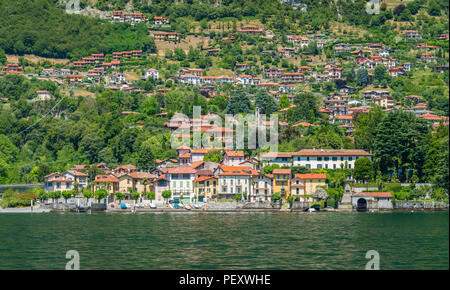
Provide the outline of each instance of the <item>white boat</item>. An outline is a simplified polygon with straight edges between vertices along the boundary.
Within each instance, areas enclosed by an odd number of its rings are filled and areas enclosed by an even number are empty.
[[[156,205],[152,203],[150,203],[149,206],[151,209],[156,209]]]
[[[192,209],[191,208],[191,206],[192,205],[188,204],[187,205],[186,204],[184,208],[188,210]]]
[[[315,212],[317,211],[313,208],[308,208],[307,212]]]

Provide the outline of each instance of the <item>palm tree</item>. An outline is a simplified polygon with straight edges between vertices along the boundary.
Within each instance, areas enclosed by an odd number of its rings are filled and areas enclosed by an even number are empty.
[[[75,196],[76,195],[79,193],[79,182],[75,181],[73,184]]]
[[[143,186],[144,184],[144,196],[147,196],[146,191],[147,193],[146,189],[147,191],[147,185],[149,184],[149,180],[147,178],[143,178],[142,181]],[[141,201],[142,203],[142,198]]]

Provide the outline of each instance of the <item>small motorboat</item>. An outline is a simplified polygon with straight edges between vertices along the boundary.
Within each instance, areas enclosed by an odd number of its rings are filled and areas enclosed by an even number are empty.
[[[77,211],[80,212],[88,212],[86,211],[90,210],[90,206],[77,206]]]
[[[128,208],[127,205],[128,204],[122,203],[121,204],[121,209],[127,209]]]
[[[150,203],[149,206],[151,209],[156,209],[156,205],[152,203]]]
[[[201,206],[197,204],[194,204],[194,208],[197,209],[201,209]]]
[[[190,204],[187,204],[184,208],[187,210],[191,210],[191,208],[192,208]]]
[[[316,212],[316,209],[314,208],[309,208],[305,211],[310,212]]]

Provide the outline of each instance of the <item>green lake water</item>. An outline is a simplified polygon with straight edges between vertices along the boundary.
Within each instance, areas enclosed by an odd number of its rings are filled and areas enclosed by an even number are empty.
[[[380,269],[449,269],[449,212],[413,212],[363,213],[248,213],[160,213],[116,214],[100,213],[92,214],[58,213],[36,214],[0,214],[0,269],[65,269],[67,250],[79,251],[81,269],[364,269],[368,260],[364,257],[368,250],[377,250],[380,256]]]

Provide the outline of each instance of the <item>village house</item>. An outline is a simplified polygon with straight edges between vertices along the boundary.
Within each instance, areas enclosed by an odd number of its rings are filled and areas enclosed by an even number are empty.
[[[118,192],[119,186],[119,179],[116,177],[112,175],[97,175],[93,183],[94,187],[94,192],[99,190],[102,189],[106,190],[108,194],[113,195],[117,192]]]
[[[158,203],[162,202],[163,201],[162,192],[169,190],[169,183],[165,175],[166,174],[160,174],[156,179],[154,183],[155,199]]]
[[[241,26],[238,30],[237,32],[241,34],[252,35],[259,35],[263,33],[264,31],[258,27],[256,26]]]
[[[126,75],[125,77],[124,73],[118,72],[116,73],[114,73],[111,77],[111,82],[117,84],[122,84],[126,83]]]
[[[131,173],[136,171],[136,166],[135,166],[131,164],[126,164],[128,165],[121,165],[112,170],[112,174],[116,176],[120,176],[122,175]]]
[[[167,24],[169,24],[169,20],[166,18],[158,16],[156,16],[153,18],[154,24],[155,26],[159,26]]]
[[[415,39],[422,39],[422,37],[420,33],[416,30],[406,30],[405,32],[405,36],[406,38]]]
[[[304,149],[292,154],[293,158],[293,166],[303,166],[307,168],[314,169],[327,169],[350,168],[354,168],[354,164],[357,159],[361,158],[366,157],[372,160],[372,154],[369,153],[363,150],[355,149]]]
[[[281,167],[286,166],[292,166],[292,158],[293,152],[269,152],[267,153],[266,153],[261,156],[261,160],[263,164],[263,167],[267,165],[277,164]]]
[[[172,192],[172,199],[178,199],[184,202],[193,202],[195,198],[193,184],[194,178],[195,180],[197,170],[196,170],[191,167],[186,165],[182,165],[177,167],[169,168],[165,175],[169,184],[170,191]]]
[[[291,169],[274,169],[272,174],[273,176],[273,193],[280,193],[283,199],[287,198],[290,194],[290,187],[292,175],[291,174]]]
[[[255,84],[253,82],[253,77],[250,75],[241,75],[237,76],[238,83],[243,85],[244,86],[251,85]]]
[[[222,162],[223,165],[230,166],[240,166],[240,162],[241,164],[243,162],[245,157],[243,151],[239,151],[227,150],[224,154],[224,158]]]
[[[227,199],[234,199],[236,194],[242,195],[243,200],[245,195],[250,196],[253,194],[252,178],[259,175],[259,172],[250,168],[233,166],[229,167],[225,167],[221,166],[220,168],[225,171],[218,173],[219,183],[219,197]]]
[[[270,68],[265,70],[265,74],[264,74],[266,79],[278,79],[280,78],[282,74],[282,70],[281,70],[277,68]]]
[[[4,72],[8,74],[22,74],[23,72],[23,67],[20,66],[16,64],[7,64],[2,68],[2,72]]]
[[[279,84],[279,88],[278,86],[279,92],[280,92],[284,94],[289,94],[293,93],[296,89],[296,85],[294,84]],[[290,101],[292,101],[291,98]]]
[[[293,57],[295,53],[295,49],[293,48],[286,47],[288,48],[283,48],[278,52],[280,56],[285,58],[289,58]]]
[[[194,180],[194,186],[195,200],[200,201],[198,202],[207,201],[213,198],[216,198],[218,193],[217,189],[218,183],[218,177],[212,176],[201,176],[195,179]]]
[[[176,32],[155,32],[153,33],[153,37],[155,40],[166,41],[178,41],[180,37],[181,34]]]
[[[200,85],[201,83],[201,78],[200,76],[187,74],[183,74],[183,75],[179,77],[179,81],[182,83],[190,85]]]
[[[144,194],[149,192],[154,191],[154,186],[153,182],[158,178],[154,175],[146,172],[142,172],[132,171],[134,172],[122,174],[118,177],[119,181],[119,187],[118,191],[126,194],[129,199],[131,191],[135,191],[141,194]]]
[[[43,177],[44,178],[44,190],[48,192],[50,192],[72,190],[73,188],[72,183],[73,185],[74,180],[65,176],[64,175],[57,172],[56,172]]]
[[[308,37],[304,36],[294,35],[287,35],[287,42],[291,43],[295,46],[293,47],[298,47],[303,48],[308,45],[311,41]]]
[[[305,174],[296,174],[293,179],[300,180],[303,184],[303,194],[309,197],[304,197],[302,201],[312,201],[311,195],[312,196],[316,190],[318,186],[327,186],[326,179],[327,177],[325,173],[309,173]]]
[[[260,201],[262,202],[267,201],[271,201],[271,197],[273,192],[272,188],[273,184],[273,174],[263,175],[259,175],[253,178],[254,187],[254,191],[250,195],[250,200],[251,202]]]
[[[251,70],[252,66],[248,64],[244,63],[236,63],[235,66],[235,70],[241,71],[246,70]]]
[[[41,90],[36,92],[37,97],[36,98],[37,101],[44,101],[51,100],[52,98],[52,96],[50,92],[45,90]]]
[[[389,97],[390,95],[389,91],[385,90],[368,90],[364,92],[363,93],[364,99],[374,99],[380,97]]]
[[[304,77],[304,74],[302,73],[296,72],[292,72],[290,73],[286,72],[281,75],[281,79],[282,83],[288,84],[293,83],[297,83],[303,81]]]
[[[83,76],[81,75],[67,75],[67,80],[68,84],[77,83],[81,83],[83,78]]]
[[[44,190],[48,192],[61,191],[71,190],[78,189],[79,191],[83,188],[87,187],[88,181],[87,179],[89,175],[75,170],[70,170],[61,174],[57,172],[48,175],[44,177]]]
[[[145,71],[144,78],[147,79],[151,78],[157,80],[159,79],[159,71],[156,69],[150,68]]]
[[[291,193],[290,193],[293,197],[297,197],[300,199],[298,200],[304,202],[310,200],[310,198],[305,197],[305,187],[303,181],[298,175],[299,174],[295,174],[292,178],[291,185]]]

